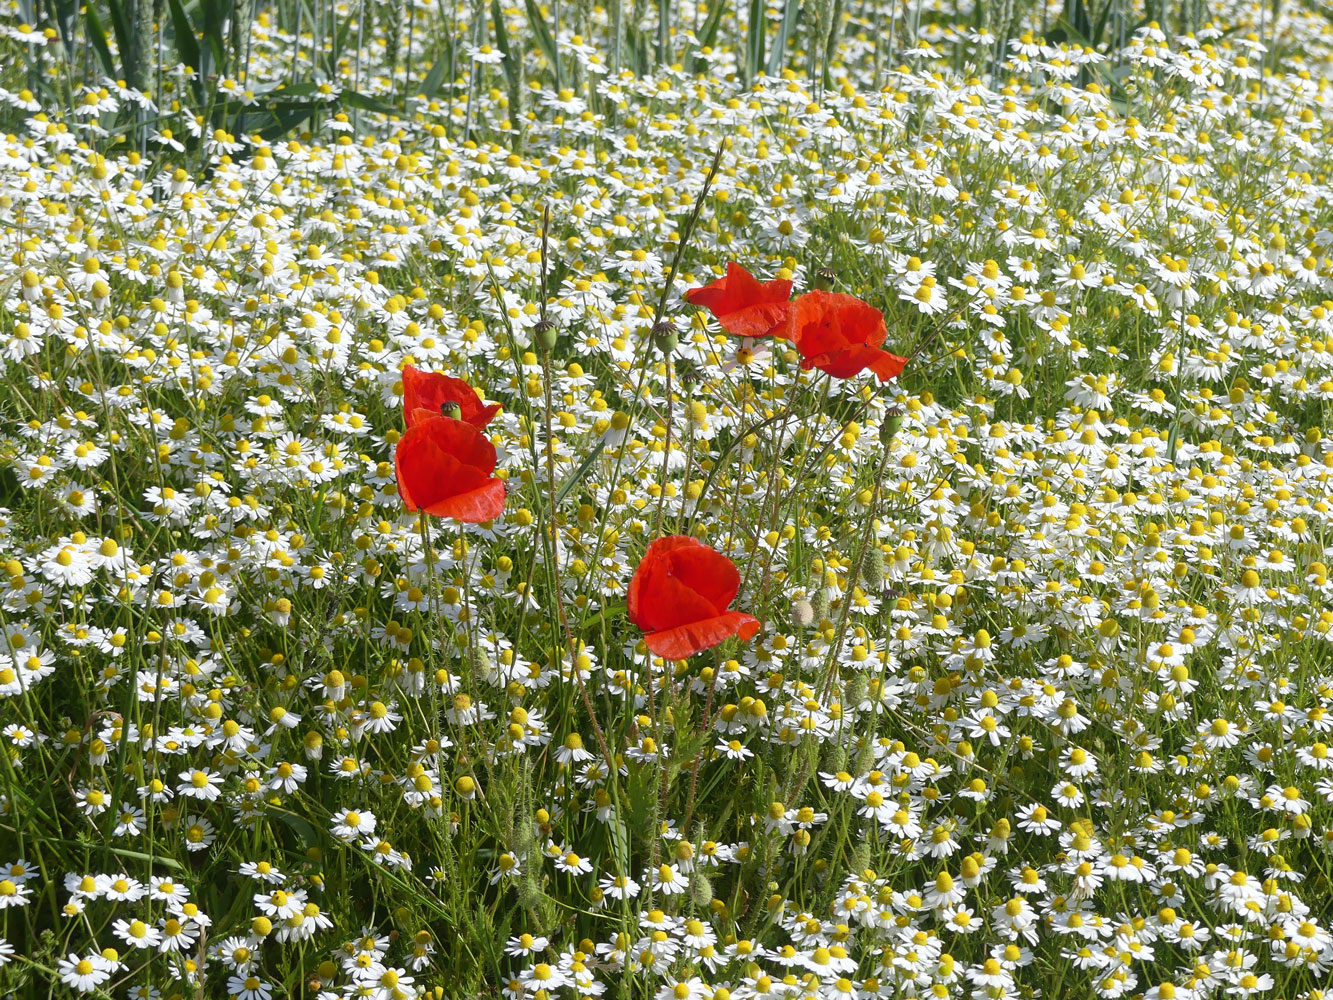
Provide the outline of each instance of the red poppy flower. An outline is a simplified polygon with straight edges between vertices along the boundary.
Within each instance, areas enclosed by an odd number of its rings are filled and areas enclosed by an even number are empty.
[[[443,416],[421,418],[407,428],[397,444],[395,452],[395,468],[400,495],[409,511],[423,510],[429,514],[475,523],[493,520],[504,510],[505,488],[502,480],[492,477],[497,461],[496,449],[475,426],[464,421]]]
[[[726,276],[702,287],[690,289],[685,296],[690,303],[709,309],[727,332],[737,336],[761,337],[780,332],[786,325],[792,281],[779,279],[762,284],[739,264],[729,261]]]
[[[440,415],[443,404],[454,403],[460,407],[460,419],[480,429],[488,425],[501,408],[500,404],[483,405],[472,387],[463,380],[440,373],[424,372],[408,364],[402,371],[404,419],[409,428],[420,420]]]
[[[645,643],[651,652],[668,660],[680,660],[717,645],[734,635],[748,641],[757,632],[760,622],[751,615],[727,610],[740,588],[740,574],[731,560],[691,536],[660,537],[651,544],[639,564],[629,587],[627,609],[630,620],[645,632]]]
[[[815,290],[802,295],[792,303],[789,317],[788,336],[802,356],[801,368],[818,368],[836,377],[845,378],[858,374],[868,368],[883,382],[900,375],[908,359],[890,353],[881,349],[887,333],[882,313],[858,298],[846,294]]]

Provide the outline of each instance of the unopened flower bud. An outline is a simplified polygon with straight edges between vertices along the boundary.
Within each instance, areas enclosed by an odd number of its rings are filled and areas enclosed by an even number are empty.
[[[691,875],[690,889],[693,900],[696,906],[700,908],[707,908],[713,899],[713,890],[710,880],[697,868]]]
[[[819,622],[827,617],[829,609],[829,597],[826,589],[822,585],[813,593],[811,602],[814,622]]]
[[[864,585],[868,588],[878,591],[883,588],[886,565],[883,551],[877,546],[871,546],[866,552],[862,560],[860,568],[860,575]]]

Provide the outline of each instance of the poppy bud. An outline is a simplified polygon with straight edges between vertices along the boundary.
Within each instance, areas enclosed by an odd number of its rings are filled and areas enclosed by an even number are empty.
[[[825,743],[823,752],[822,769],[829,772],[834,773],[847,770],[847,752],[846,747],[837,742],[830,741]],[[844,700],[854,704],[849,694]],[[857,674],[856,677],[862,677],[862,674]]]
[[[529,869],[518,882],[518,898],[521,905],[525,908],[531,910],[540,905],[543,897],[542,889],[538,882],[533,870]]]
[[[901,410],[894,408],[888,412],[881,423],[880,428],[881,443],[886,449],[890,445],[903,425],[904,416]]]
[[[876,546],[871,546],[866,552],[861,562],[860,575],[865,586],[877,591],[883,588],[884,577],[886,569],[884,555],[881,549]]]
[[[813,618],[815,622],[820,622],[827,617],[829,609],[829,598],[826,590],[822,585],[813,593],[811,602],[813,614]]]
[[[804,628],[809,626],[813,623],[814,617],[814,609],[810,601],[803,599],[793,602],[792,612],[792,616],[798,627]]]
[[[654,346],[665,355],[670,355],[678,345],[678,334],[674,320],[664,319],[653,326],[651,334]]]
[[[869,868],[871,859],[870,852],[870,845],[864,840],[858,841],[852,852],[852,858],[849,864],[851,871],[862,871]]]
[[[484,649],[472,648],[470,656],[474,673],[481,680],[489,682],[495,674],[495,666]]]
[[[713,889],[710,881],[701,871],[696,869],[691,876],[691,894],[695,905],[701,908],[706,908],[713,900]]]
[[[824,291],[831,291],[835,283],[836,277],[836,272],[831,268],[825,266],[818,268],[814,273],[813,288]]]
[[[544,353],[549,353],[555,349],[558,333],[556,325],[548,320],[542,320],[534,326],[534,336],[538,347]]]

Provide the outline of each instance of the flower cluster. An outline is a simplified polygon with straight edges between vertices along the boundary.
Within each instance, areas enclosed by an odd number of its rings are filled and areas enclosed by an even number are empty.
[[[503,996],[516,1000],[641,995],[668,1000],[918,997],[1315,998],[1333,969],[1333,910],[1324,891],[1333,846],[1333,612],[1326,536],[1333,522],[1332,34],[1317,11],[1237,1],[1212,24],[1142,24],[1101,50],[1021,32],[1006,41],[958,7],[886,10],[822,41],[827,79],[755,75],[732,22],[669,65],[634,76],[591,40],[625,27],[600,7],[557,29],[560,80],[519,12],[483,10],[521,45],[460,47],[472,79],[420,97],[421,34],[394,61],[383,37],[352,41],[366,94],[405,99],[403,114],[346,113],[330,84],[325,127],[279,140],[213,128],[184,68],[166,74],[156,97],[108,80],[63,113],[7,75],[0,96],[12,131],[0,141],[0,584],[0,987],[138,998]],[[217,82],[235,100],[286,80],[294,60],[348,62],[336,38],[289,35],[264,15],[255,24],[250,78]],[[142,153],[114,140],[128,119],[153,121]],[[10,22],[0,44],[26,53],[46,35]],[[504,87],[505,60],[519,61],[532,86]],[[459,10],[460,38],[487,36]]]

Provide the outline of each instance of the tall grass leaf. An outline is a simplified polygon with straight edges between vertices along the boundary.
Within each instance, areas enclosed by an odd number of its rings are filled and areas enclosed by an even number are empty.
[[[766,30],[766,18],[763,0],[751,0],[749,12],[746,52],[746,74],[751,79],[757,75],[764,56],[764,46]]]
[[[616,815],[611,822],[607,824],[608,838],[617,873],[628,874],[630,870],[631,855],[630,850],[630,839],[628,827],[620,816]]]
[[[543,55],[552,69],[557,90],[561,87],[561,72],[557,44],[535,0],[525,0],[526,13],[536,41]]]
[[[671,4],[669,0],[658,0],[658,18],[656,52],[655,63],[659,66],[667,62],[667,44],[669,33]]]
[[[395,106],[371,96],[350,89],[346,89],[341,92],[339,100],[346,105],[360,110],[392,116],[400,115],[401,110]]]
[[[117,74],[114,60],[107,43],[107,33],[94,4],[90,3],[84,7],[85,20],[84,34],[96,55],[106,75],[114,78]]]
[[[786,0],[780,25],[770,53],[766,67],[767,76],[777,76],[783,67],[783,61],[788,42],[794,29],[799,7],[797,0]]]
[[[730,7],[724,0],[715,0],[706,18],[704,23],[696,34],[697,52],[714,45],[724,14]],[[693,64],[693,72],[698,73],[704,72],[708,66],[706,60],[696,57]]]
[[[443,81],[449,62],[449,52],[444,52],[439,56],[431,67],[419,88],[419,92],[426,97],[433,97],[438,91]]]
[[[602,453],[606,444],[604,438],[590,453],[575,471],[566,480],[561,486],[555,498],[556,505],[562,502],[576,484],[581,480],[593,463]]]
[[[167,0],[172,22],[174,44],[181,62],[197,71],[201,68],[199,43],[192,24],[182,5],[181,0]]]
[[[202,36],[212,57],[212,64],[200,67],[201,77],[207,78],[215,73],[224,73],[226,58],[226,42],[224,31],[227,15],[233,5],[231,0],[201,0],[201,11],[203,15]]]
[[[121,74],[128,81],[131,75],[128,61],[133,58],[134,44],[130,29],[130,23],[123,0],[108,0],[108,10],[121,62]]]
[[[51,4],[53,16],[63,44],[68,52],[73,46],[79,6],[74,0],[52,0]]]
[[[266,140],[279,138],[300,125],[316,111],[327,108],[325,102],[294,102],[289,104],[278,104],[270,106],[262,111],[245,114],[238,121],[238,131],[247,132],[257,132]]]
[[[502,64],[507,81],[512,88],[517,79],[518,68],[514,61],[514,54],[509,44],[508,36],[502,11],[498,0],[491,0],[490,7],[493,28],[497,46],[504,57]]]
[[[625,68],[636,75],[642,74],[641,51],[639,43],[639,34],[632,25],[626,23],[624,29],[626,46],[624,56]]]

